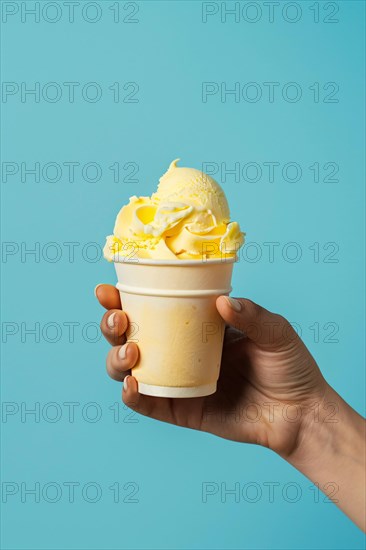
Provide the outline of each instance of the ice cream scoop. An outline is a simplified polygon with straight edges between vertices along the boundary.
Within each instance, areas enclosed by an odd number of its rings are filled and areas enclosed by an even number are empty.
[[[168,170],[160,179],[157,191],[150,197],[131,197],[128,205],[123,206],[117,216],[114,228],[114,234],[107,237],[104,253],[105,258],[110,261],[122,261],[126,259],[183,260],[234,257],[244,242],[244,235],[241,231],[238,223],[230,221],[230,211],[224,192],[218,183],[211,177],[199,170],[177,166],[178,159],[171,163]]]

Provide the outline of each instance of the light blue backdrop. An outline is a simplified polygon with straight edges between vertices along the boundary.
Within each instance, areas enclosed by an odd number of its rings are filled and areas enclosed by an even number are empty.
[[[2,2],[3,66],[2,230],[3,244],[2,478],[3,488],[2,547],[9,549],[193,548],[298,549],[363,549],[363,535],[337,508],[312,491],[310,482],[272,453],[258,447],[242,445],[131,415],[120,403],[120,385],[108,379],[103,368],[108,347],[95,330],[102,313],[92,294],[96,283],[115,282],[114,268],[98,256],[106,234],[111,232],[116,213],[132,194],[150,194],[173,158],[181,157],[183,165],[198,167],[210,162],[228,197],[233,219],[240,221],[249,243],[234,273],[234,294],[251,298],[296,322],[329,382],[361,413],[364,409],[364,236],[364,104],[364,2],[315,2],[279,3],[273,14],[265,3],[237,3],[236,15],[224,14],[236,3],[166,2],[106,2],[79,2],[72,16],[68,3]],[[212,495],[202,499],[202,486],[209,481]],[[25,171],[39,162],[40,178]],[[236,486],[240,491],[240,500],[224,492]],[[226,169],[239,168],[240,175],[224,174],[221,162]],[[275,484],[274,500],[270,498],[267,482]],[[277,163],[270,179],[268,163]],[[225,87],[240,93],[225,96]],[[68,171],[74,161],[74,182]],[[41,13],[33,15],[25,11],[34,8]],[[36,95],[25,93],[34,87]]]

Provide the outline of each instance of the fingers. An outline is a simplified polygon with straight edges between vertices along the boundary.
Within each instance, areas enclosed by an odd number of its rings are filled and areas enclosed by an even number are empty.
[[[121,304],[119,291],[113,285],[100,284],[96,286],[94,291],[95,295],[100,303],[104,308],[108,310],[113,309],[121,309]]]
[[[273,349],[285,346],[294,341],[298,336],[288,321],[280,315],[271,312],[251,301],[247,299],[241,298],[236,299],[225,296],[220,296],[217,300],[216,304],[219,312],[223,319],[231,326],[245,333],[247,337],[261,347],[268,349]]]
[[[116,309],[111,310],[106,312],[102,318],[100,325],[101,330],[105,338],[114,346],[120,345],[124,343],[126,339],[124,335],[127,329],[128,325],[128,319],[126,313],[120,310]]]
[[[139,355],[138,346],[132,342],[128,342],[121,346],[116,346],[110,349],[106,361],[107,372],[112,379],[119,381],[123,381],[126,375],[130,373],[130,369],[134,367],[137,362]]]
[[[174,416],[172,413],[171,402],[173,400],[165,398],[149,396],[138,393],[138,381],[132,376],[128,375],[124,378],[124,382],[122,396],[123,401],[127,406],[140,414],[162,421],[172,423],[176,423]]]

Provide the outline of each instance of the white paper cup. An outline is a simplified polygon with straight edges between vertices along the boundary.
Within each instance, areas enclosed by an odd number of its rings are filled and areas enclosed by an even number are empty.
[[[203,261],[199,260],[163,261],[144,260],[115,262],[118,281],[117,287],[120,293],[122,305],[128,316],[130,324],[127,333],[127,340],[138,343],[140,353],[138,362],[131,372],[137,380],[140,394],[167,397],[195,397],[209,395],[215,392],[220,369],[224,332],[224,323],[216,308],[216,297],[230,293],[232,271],[235,258]]]

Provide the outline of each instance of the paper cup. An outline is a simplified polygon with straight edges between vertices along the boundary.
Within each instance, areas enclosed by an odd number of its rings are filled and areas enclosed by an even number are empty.
[[[148,395],[166,397],[195,397],[209,395],[215,393],[220,369],[224,332],[224,323],[216,308],[216,297],[230,293],[232,271],[235,258],[220,260],[195,261],[189,260],[173,261],[160,261],[144,260],[115,262],[119,290],[123,308],[126,312],[130,322],[127,334],[127,341],[135,342],[139,348],[139,359],[132,371],[133,376],[137,379],[140,393]]]

